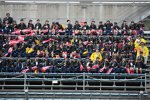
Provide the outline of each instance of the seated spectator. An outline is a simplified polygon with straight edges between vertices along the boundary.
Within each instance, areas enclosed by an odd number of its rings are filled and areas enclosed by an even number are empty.
[[[97,49],[95,52],[94,51],[90,57],[91,61],[93,61],[93,64],[96,60],[98,56],[100,62],[101,60],[102,62],[102,56],[99,50]]]

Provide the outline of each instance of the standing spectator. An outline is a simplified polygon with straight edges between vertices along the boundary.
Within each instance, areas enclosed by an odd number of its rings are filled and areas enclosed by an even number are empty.
[[[72,31],[73,25],[72,25],[70,20],[67,20],[66,33],[69,35],[73,34],[72,33]]]
[[[136,35],[137,34],[136,27],[137,26],[135,22],[133,21],[132,20],[129,26],[131,36],[132,35]]]
[[[0,17],[0,32],[1,34],[2,30],[3,25]]]
[[[43,29],[50,29],[50,25],[48,20],[46,20],[44,26],[43,24]]]
[[[121,26],[122,32],[122,34],[126,35],[127,33],[128,35],[128,26],[126,21],[124,20]]]
[[[39,30],[40,28],[41,30],[42,26],[39,19],[37,19],[37,21],[35,25],[35,29]]]
[[[13,31],[14,31],[18,29],[18,26],[16,20],[15,22],[14,20],[12,25]]]
[[[95,21],[92,21],[90,27],[91,31],[92,29],[96,30],[97,28],[95,24]]]
[[[11,24],[13,23],[13,19],[14,18],[10,17],[10,13],[6,13],[6,16],[3,20],[3,22],[4,24],[7,19],[8,21],[8,23]]]
[[[113,24],[108,20],[104,25],[106,33],[107,34],[112,34],[112,32]]]
[[[75,21],[75,23],[73,29],[76,30],[80,30],[81,26],[78,21]]]
[[[137,23],[137,27],[136,28],[138,32],[139,35],[144,33],[144,29],[145,25],[144,25],[143,21],[139,21],[139,23]]]
[[[3,33],[7,33],[7,34],[11,32],[12,30],[12,26],[10,25],[8,20],[5,20],[5,24],[3,25],[2,30]]]
[[[86,23],[88,22],[84,22],[84,25],[82,27],[83,30],[89,30],[90,28],[88,24]]]
[[[25,24],[23,19],[21,19],[20,22],[20,24],[18,24],[18,29],[22,30],[26,29],[26,24]]]
[[[104,26],[102,21],[100,21],[98,27],[98,29],[104,31]]]
[[[117,22],[114,22],[113,31],[114,35],[118,35],[120,31],[120,27],[119,27]]]
[[[28,28],[32,30],[34,29],[34,24],[33,26],[32,20],[29,20],[28,24]]]

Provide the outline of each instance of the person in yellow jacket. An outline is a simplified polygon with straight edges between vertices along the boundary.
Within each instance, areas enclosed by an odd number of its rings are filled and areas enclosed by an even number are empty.
[[[149,50],[145,43],[142,42],[141,45],[142,50],[144,59],[144,64],[147,64],[147,62],[149,54]]]
[[[95,62],[98,57],[99,61],[103,60],[102,59],[102,56],[99,50],[96,50],[96,52],[93,52],[90,57],[90,60],[94,62]]]
[[[147,64],[147,62],[149,54],[149,50],[147,46],[145,44],[147,43],[143,41],[141,41],[140,45],[136,47],[135,48],[137,55],[136,53],[136,57],[137,59],[140,55],[140,52],[143,52],[142,56],[144,57],[144,64]]]

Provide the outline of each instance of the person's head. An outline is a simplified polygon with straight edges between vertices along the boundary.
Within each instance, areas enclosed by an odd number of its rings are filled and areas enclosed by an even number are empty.
[[[124,19],[123,24],[126,24],[126,20],[125,21]]]
[[[117,26],[119,24],[116,22],[114,22],[114,26]]]
[[[49,21],[47,20],[46,19],[45,24],[49,24]]]
[[[79,22],[77,21],[75,21],[75,24],[79,24]]]
[[[70,24],[72,22],[69,20],[67,20],[67,23]]]
[[[40,19],[37,19],[37,23],[40,23]]]
[[[10,17],[10,13],[6,13],[6,17]]]
[[[91,24],[95,24],[95,21],[92,21]]]
[[[109,24],[110,22],[110,20],[106,20],[108,21],[105,23]]]
[[[104,23],[101,21],[98,23],[101,25]]]
[[[87,22],[84,22],[84,25],[87,25]]]
[[[21,18],[20,23],[24,23],[24,20],[22,19]]]
[[[132,26],[134,23],[134,21],[131,21]]]
[[[29,20],[29,23],[32,24],[32,20]]]
[[[144,46],[145,44],[146,43],[142,42],[141,41],[140,46]]]

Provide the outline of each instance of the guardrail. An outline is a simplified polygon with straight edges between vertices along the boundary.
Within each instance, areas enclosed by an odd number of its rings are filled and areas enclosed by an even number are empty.
[[[0,73],[0,98],[15,97],[24,97],[24,95],[35,98],[37,97],[44,98],[44,96],[48,98],[52,98],[61,97],[66,98],[67,96],[70,97],[74,98],[79,97],[91,96],[91,98],[100,98],[104,96],[106,97],[108,96],[112,97],[119,96],[128,97],[131,99],[130,97],[139,96],[137,97],[144,96],[148,96],[147,87],[147,74],[112,74],[92,73],[42,73],[38,74],[30,73]]]

